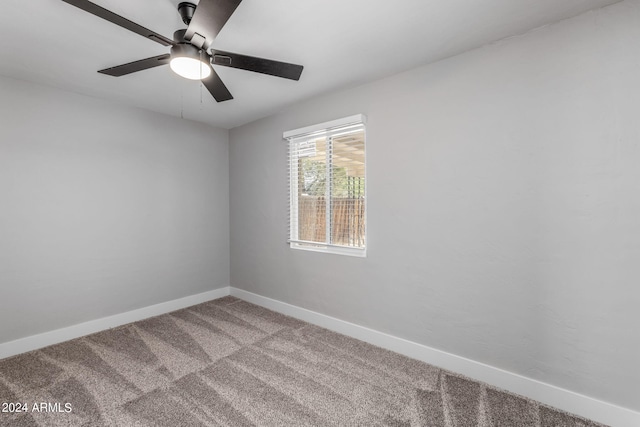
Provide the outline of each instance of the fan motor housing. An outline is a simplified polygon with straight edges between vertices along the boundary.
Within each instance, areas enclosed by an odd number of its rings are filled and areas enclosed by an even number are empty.
[[[171,47],[170,53],[172,58],[181,57],[188,57],[192,58],[201,59],[201,50],[187,42],[188,43],[179,43]],[[207,57],[203,55],[204,59]]]
[[[173,39],[176,44],[172,46],[170,50],[171,58],[182,57],[188,57],[198,59],[205,62],[209,62],[208,56],[205,51],[194,45],[184,37],[186,32],[185,28],[174,32]]]
[[[182,29],[175,31],[173,34],[173,38],[174,42],[181,44],[184,43],[188,44],[191,42],[185,38],[186,29]]]

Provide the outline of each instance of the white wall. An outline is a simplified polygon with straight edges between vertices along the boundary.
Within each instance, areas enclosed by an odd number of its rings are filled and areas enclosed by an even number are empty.
[[[218,288],[229,285],[228,131],[16,80],[0,77],[0,343]]]
[[[640,410],[640,286],[640,80],[640,3],[628,1],[409,72],[295,105],[282,113],[230,131],[231,284],[236,287],[388,333],[635,410]],[[368,115],[368,257],[364,259],[291,250],[286,244],[286,145],[281,139],[283,131],[358,113]]]

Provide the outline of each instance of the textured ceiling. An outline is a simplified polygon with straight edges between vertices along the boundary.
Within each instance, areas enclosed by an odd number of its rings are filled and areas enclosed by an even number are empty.
[[[294,102],[389,75],[460,53],[470,49],[593,9],[615,3],[620,0],[403,0],[388,1],[354,0],[244,0],[213,43],[212,48],[300,64],[306,66],[299,82],[223,67],[215,67],[235,99],[217,104],[198,82],[185,80],[173,74],[168,67],[161,67],[117,78],[98,74],[97,70],[168,52],[167,48],[82,11],[59,0],[2,0],[3,12],[0,16],[0,75],[31,81],[226,128],[231,128],[274,113]],[[176,9],[177,0],[93,0],[99,5],[170,38],[176,29],[184,28]]]

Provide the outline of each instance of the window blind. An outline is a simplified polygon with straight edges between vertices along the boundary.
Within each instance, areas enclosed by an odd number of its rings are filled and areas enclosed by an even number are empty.
[[[366,245],[366,219],[365,121],[364,116],[359,115],[287,132],[283,135],[289,142],[288,164],[289,188],[289,242],[292,247],[336,252],[354,250],[363,255]]]

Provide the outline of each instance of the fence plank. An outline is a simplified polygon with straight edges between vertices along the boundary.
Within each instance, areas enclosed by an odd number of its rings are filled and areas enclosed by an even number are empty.
[[[332,198],[332,218],[333,226],[331,232],[332,244],[354,247],[363,247],[365,243],[364,234],[364,199],[360,197]],[[318,197],[303,195],[299,197],[298,216],[299,235],[301,240],[324,242],[326,225],[326,201],[324,197]]]

